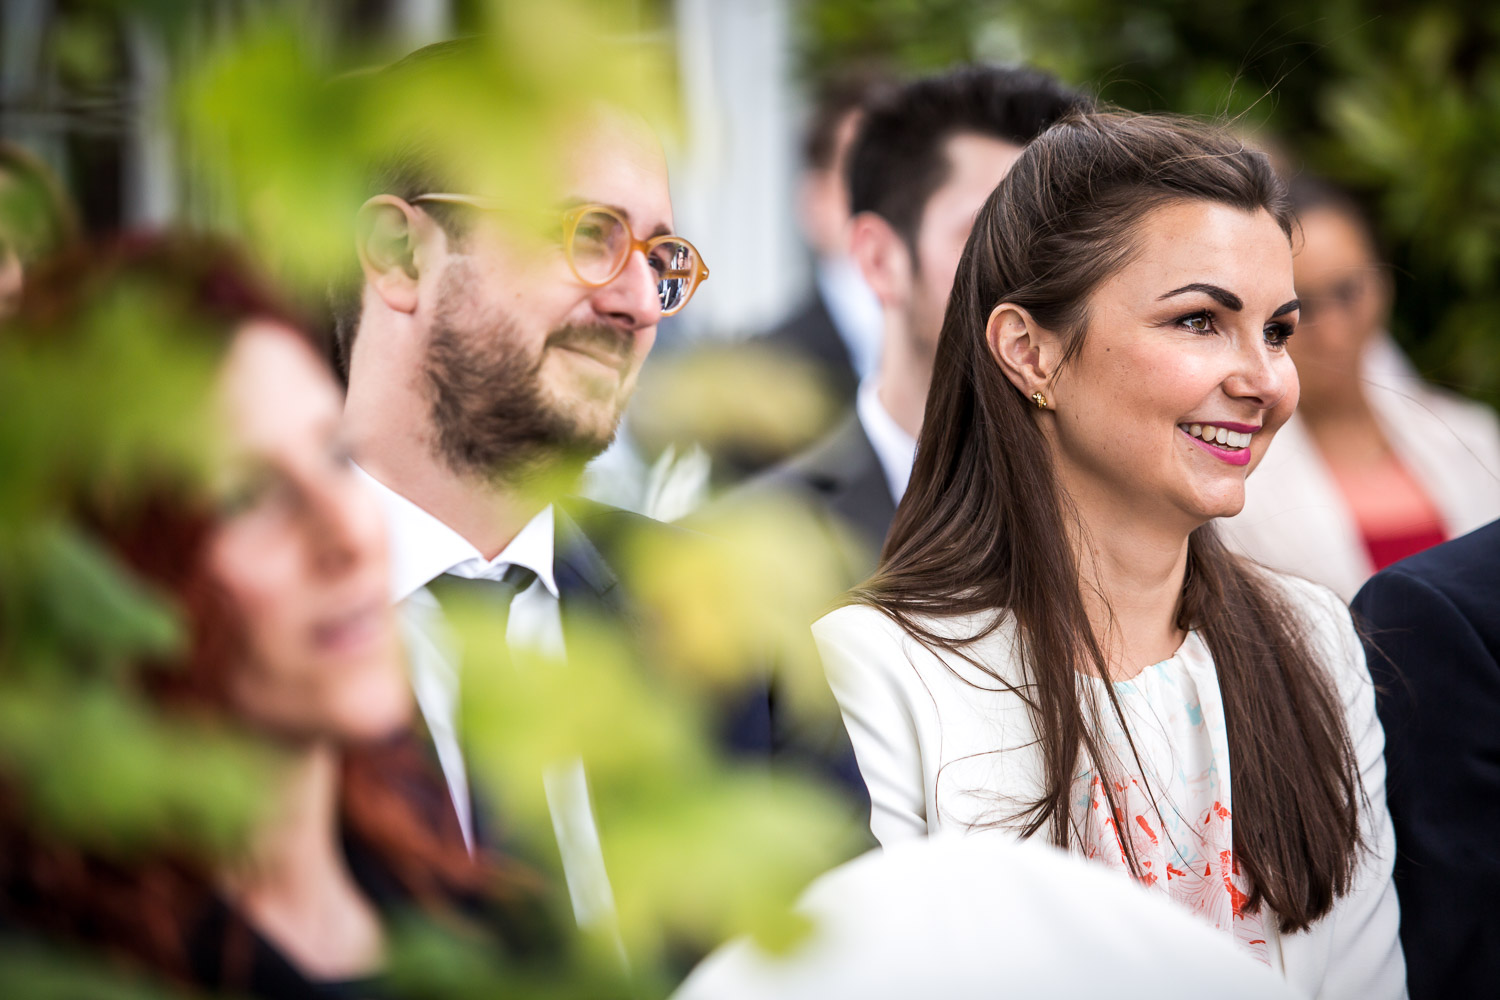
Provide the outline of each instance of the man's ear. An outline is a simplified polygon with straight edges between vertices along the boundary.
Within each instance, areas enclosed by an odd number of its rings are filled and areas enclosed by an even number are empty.
[[[1028,398],[1040,391],[1048,398],[1048,407],[1055,407],[1053,382],[1062,353],[1061,339],[1054,333],[1040,326],[1026,309],[1011,303],[1001,303],[992,310],[987,322],[985,334],[989,352],[1006,377]]]
[[[906,243],[884,218],[871,212],[861,212],[851,220],[850,251],[864,278],[883,306],[889,308],[904,308],[910,299],[912,283],[912,264],[911,255]]]
[[[419,245],[426,220],[409,204],[398,197],[383,194],[371,198],[361,207],[357,221],[356,251],[367,283],[391,310],[411,314],[416,311],[418,299],[419,261]]]

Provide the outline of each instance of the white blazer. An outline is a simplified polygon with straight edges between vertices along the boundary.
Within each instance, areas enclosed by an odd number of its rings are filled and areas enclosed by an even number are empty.
[[[872,799],[871,829],[883,846],[948,830],[1002,826],[1015,800],[1033,800],[1043,785],[1042,759],[1028,711],[1018,694],[961,659],[937,653],[918,642],[882,613],[866,606],[846,606],[822,618],[812,629]],[[1266,919],[1269,956],[1296,991],[1308,997],[1367,999],[1405,997],[1405,968],[1398,937],[1398,907],[1392,879],[1394,834],[1385,799],[1384,738],[1362,649],[1346,607],[1330,591],[1302,580],[1277,577],[1292,593],[1294,607],[1306,608],[1315,649],[1322,653],[1342,698],[1367,800],[1361,812],[1361,829],[1369,850],[1358,867],[1352,892],[1337,900],[1332,911],[1305,932],[1283,935]],[[1021,686],[1027,678],[1015,650],[1016,630],[1007,615],[999,628],[967,650],[1004,682]],[[1188,658],[1210,733],[1228,757],[1222,703],[1211,658],[1204,655]],[[954,637],[972,635],[980,621],[969,617],[923,623]]]
[[[1450,538],[1465,534],[1500,516],[1500,422],[1489,408],[1428,386],[1387,337],[1373,343],[1361,362],[1370,408],[1398,459],[1416,478],[1441,515]],[[1228,545],[1269,567],[1323,583],[1349,602],[1374,571],[1352,515],[1305,426],[1295,415],[1278,433],[1261,463],[1247,481],[1245,508],[1236,516],[1216,522]]]

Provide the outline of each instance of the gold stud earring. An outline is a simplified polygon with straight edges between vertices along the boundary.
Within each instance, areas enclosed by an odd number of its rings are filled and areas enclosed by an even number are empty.
[[[1042,392],[1038,391],[1032,394],[1030,398],[1033,400],[1039,409],[1047,409],[1048,405],[1048,400]]]

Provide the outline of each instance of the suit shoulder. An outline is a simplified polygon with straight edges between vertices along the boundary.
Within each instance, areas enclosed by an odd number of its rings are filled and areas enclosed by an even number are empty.
[[[1500,575],[1495,568],[1500,565],[1500,521],[1495,521],[1472,532],[1407,558],[1384,569],[1368,580],[1353,602],[1353,607],[1367,614],[1379,604],[1386,613],[1394,595],[1414,593],[1418,589],[1430,591],[1464,617],[1477,623],[1484,618],[1495,619],[1494,607],[1500,596]]]
[[[602,559],[612,572],[621,573],[637,563],[643,546],[650,551],[660,551],[703,539],[701,533],[624,509],[582,498],[570,497],[559,505],[585,543],[584,552],[591,546],[598,556],[585,557],[583,561]],[[570,551],[579,552],[578,545],[572,545]]]
[[[878,467],[878,459],[857,415],[851,413],[831,431],[806,449],[749,481],[742,488],[749,496],[788,491],[821,494],[830,492],[849,482],[859,480]]]

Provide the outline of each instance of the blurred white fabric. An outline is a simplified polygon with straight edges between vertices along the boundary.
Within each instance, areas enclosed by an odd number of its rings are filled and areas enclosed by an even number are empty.
[[[1297,996],[1278,975],[1244,955],[1227,940],[1178,907],[1113,874],[1038,842],[1014,842],[1012,835],[997,831],[910,841],[867,854],[821,877],[804,895],[797,908],[817,925],[811,937],[786,957],[771,956],[749,941],[731,942],[705,960],[674,995],[674,1000],[729,1000],[857,997],[866,1000],[941,997],[957,1000],[982,997],[1115,998],[1289,998]]]
[[[708,496],[711,468],[711,458],[701,445],[695,443],[679,451],[675,444],[668,445],[651,469],[646,480],[640,513],[664,522],[681,520],[702,505]]]

